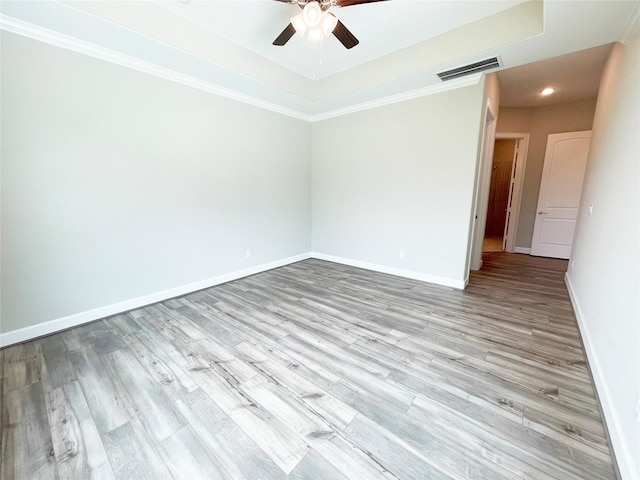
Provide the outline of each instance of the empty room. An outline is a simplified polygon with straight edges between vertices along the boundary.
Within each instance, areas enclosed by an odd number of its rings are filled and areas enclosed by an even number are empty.
[[[640,480],[640,1],[484,0],[150,0],[130,1],[0,0],[0,480],[41,479],[590,479]]]

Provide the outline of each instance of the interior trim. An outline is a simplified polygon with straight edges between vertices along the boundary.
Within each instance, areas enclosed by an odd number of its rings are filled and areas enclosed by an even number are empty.
[[[609,389],[597,355],[593,347],[590,334],[568,272],[565,275],[565,282],[577,321],[589,366],[595,386],[599,402],[605,421],[618,469],[623,479],[635,478],[636,467],[630,450],[621,433],[623,431],[620,425],[620,420]]]
[[[194,292],[283,266],[310,258],[309,252],[282,259],[222,275],[135,298],[41,323],[0,334],[0,348],[37,338],[113,315]]]
[[[168,69],[138,59],[109,49],[22,21],[0,13],[0,29],[85,55],[171,81],[207,92],[278,113],[310,122],[310,116],[301,112],[291,109],[247,95]]]
[[[210,93],[291,117],[310,122],[314,122],[349,114],[421,97],[436,94],[463,87],[476,84],[480,81],[482,74],[478,73],[467,77],[450,81],[445,84],[439,84],[359,103],[346,107],[312,115],[292,109],[226,88],[168,69],[155,65],[121,53],[16,19],[0,13],[0,29],[95,58],[194,88]]]
[[[440,93],[464,87],[478,84],[482,76],[482,73],[477,73],[466,77],[430,86],[380,98],[356,104],[350,106],[311,116],[309,122],[315,122],[337,117],[383,106],[417,98]]]
[[[516,133],[496,132],[494,142],[498,140],[507,139],[516,140],[515,169],[512,169],[512,190],[510,191],[511,197],[511,206],[505,244],[505,252],[515,252],[515,245],[519,222],[525,173],[529,147],[530,133]]]
[[[319,259],[379,272],[451,287],[458,289],[464,289],[469,279],[459,280],[442,277],[340,257],[312,252],[301,254],[195,282],[173,288],[86,311],[0,334],[0,348],[22,342],[28,341],[110,316],[156,303],[259,273],[311,258]]]
[[[311,258],[333,262],[379,272],[430,283],[454,288],[463,291],[469,278],[461,280],[451,278],[432,275],[378,264],[320,253],[316,252],[311,252]]]

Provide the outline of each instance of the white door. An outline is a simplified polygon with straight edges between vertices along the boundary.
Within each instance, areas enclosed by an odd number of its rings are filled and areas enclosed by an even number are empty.
[[[568,259],[570,256],[588,153],[591,131],[582,131],[548,135],[546,150],[531,249],[531,255]]]

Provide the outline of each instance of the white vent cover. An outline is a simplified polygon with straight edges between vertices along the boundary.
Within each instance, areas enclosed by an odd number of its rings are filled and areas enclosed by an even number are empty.
[[[501,67],[501,63],[499,57],[494,57],[445,71],[437,73],[437,75],[442,81],[446,81],[479,72]]]

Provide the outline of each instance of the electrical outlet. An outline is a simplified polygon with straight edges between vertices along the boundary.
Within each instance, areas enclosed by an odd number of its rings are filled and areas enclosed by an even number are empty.
[[[246,249],[245,255],[247,259],[251,258],[252,253],[250,249],[248,249],[247,251]]]
[[[571,267],[573,268],[575,265],[575,259],[572,259],[571,262]]]
[[[593,212],[593,204],[590,204],[588,208],[588,215],[591,216]]]
[[[401,249],[398,253],[398,257],[400,260],[404,260],[405,258],[405,252],[402,250]]]

